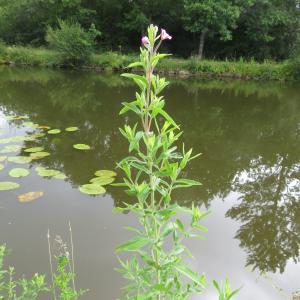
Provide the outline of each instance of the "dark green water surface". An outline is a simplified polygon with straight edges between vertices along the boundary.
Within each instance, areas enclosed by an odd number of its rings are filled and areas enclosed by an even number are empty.
[[[232,81],[224,82],[189,79],[172,79],[171,84],[166,91],[167,109],[184,131],[184,143],[203,155],[189,167],[187,176],[201,181],[203,186],[176,194],[175,199],[189,206],[194,201],[213,212],[203,224],[210,229],[205,235],[207,240],[194,240],[187,242],[195,256],[194,268],[207,274],[208,278],[222,279],[228,276],[234,287],[244,286],[237,300],[274,300],[287,299],[294,292],[300,289],[299,249],[300,239],[300,86],[295,84]],[[8,68],[2,67],[0,71],[0,138],[27,134],[30,130],[22,125],[22,120],[7,121],[5,115],[27,115],[32,122],[61,129],[70,126],[79,126],[78,132],[47,135],[35,142],[30,141],[18,143],[25,147],[42,146],[52,154],[48,157],[34,161],[27,165],[17,165],[11,162],[2,162],[6,166],[0,172],[0,181],[14,181],[21,184],[20,188],[10,191],[0,191],[0,243],[6,243],[13,250],[7,261],[15,265],[19,274],[31,275],[36,272],[48,272],[47,230],[68,240],[68,220],[72,225],[75,248],[77,286],[90,289],[83,299],[108,300],[117,299],[122,281],[119,274],[113,270],[118,264],[114,250],[115,246],[130,236],[122,227],[137,224],[133,214],[112,214],[112,208],[128,200],[122,191],[108,186],[106,195],[93,197],[80,193],[77,186],[87,183],[97,169],[114,169],[115,162],[127,155],[127,145],[117,129],[125,122],[134,123],[134,119],[118,115],[122,101],[132,100],[136,86],[116,75],[103,75],[82,72]],[[60,170],[67,176],[67,180],[49,179],[38,176],[34,170],[37,165]],[[32,191],[43,191],[45,196],[28,203],[19,203],[17,195]],[[14,167],[30,168],[30,176],[20,179],[9,178],[8,173]],[[92,150],[84,152],[73,149],[72,144],[85,143],[91,145]],[[199,299],[216,300],[209,288],[204,297]]]

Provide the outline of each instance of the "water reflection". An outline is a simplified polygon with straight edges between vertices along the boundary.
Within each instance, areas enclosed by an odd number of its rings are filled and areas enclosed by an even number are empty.
[[[220,198],[226,201],[229,194],[235,192],[239,194],[239,199],[227,212],[226,216],[239,222],[240,226],[236,234],[242,248],[247,254],[247,264],[261,271],[283,272],[288,261],[299,259],[300,231],[300,114],[299,87],[270,83],[202,81],[194,80],[181,81],[176,79],[166,93],[168,110],[181,125],[185,133],[185,143],[203,154],[201,159],[194,162],[186,175],[199,180],[203,183],[202,189],[192,189],[176,194],[176,200],[190,205],[193,200],[210,208],[213,199]],[[87,182],[96,169],[113,169],[116,161],[126,155],[126,143],[120,136],[118,129],[124,122],[132,121],[118,116],[121,101],[130,100],[134,94],[134,86],[117,76],[111,76],[72,71],[66,72],[38,69],[30,70],[26,69],[0,68],[0,108],[5,114],[28,115],[32,122],[61,129],[70,126],[78,126],[81,130],[72,134],[64,133],[53,136],[48,135],[37,142],[25,142],[25,147],[43,146],[45,150],[51,152],[51,156],[32,163],[59,170],[67,175],[67,181],[74,187]],[[117,205],[130,200],[125,197],[122,191],[110,188],[109,192]],[[86,143],[92,146],[92,150],[84,154],[71,148],[73,143]],[[21,120],[12,120],[10,125],[21,128]]]

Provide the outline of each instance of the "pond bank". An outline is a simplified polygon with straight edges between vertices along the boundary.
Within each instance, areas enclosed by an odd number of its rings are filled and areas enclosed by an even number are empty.
[[[266,61],[260,63],[252,60],[248,61],[243,60],[233,61],[199,60],[195,58],[184,59],[180,58],[170,58],[164,60],[158,68],[158,72],[164,75],[183,77],[195,76],[207,78],[223,78],[253,80],[268,80],[285,81],[294,80],[289,61],[280,62]],[[2,47],[0,50],[0,64],[28,66],[36,66],[60,68],[64,67],[61,62],[59,53],[49,49],[15,46],[11,47]],[[106,70],[119,72],[124,71],[127,65],[136,59],[136,54],[123,54],[115,52],[104,52],[100,54],[93,54],[90,59],[90,63],[82,66],[72,66],[77,68],[90,69],[98,71],[102,71]]]

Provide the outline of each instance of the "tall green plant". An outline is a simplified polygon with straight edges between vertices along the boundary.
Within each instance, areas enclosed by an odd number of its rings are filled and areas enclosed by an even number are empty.
[[[133,238],[115,248],[117,252],[129,252],[133,255],[127,259],[120,259],[121,268],[117,270],[130,282],[124,289],[125,299],[174,299],[178,300],[185,299],[192,293],[201,293],[206,286],[206,277],[195,272],[184,261],[185,254],[190,252],[183,243],[184,238],[201,238],[199,232],[208,230],[198,223],[207,216],[208,212],[201,212],[195,205],[190,208],[183,207],[172,201],[172,194],[174,190],[201,185],[197,181],[185,178],[183,171],[189,162],[200,155],[192,155],[192,149],[187,151],[183,145],[181,151],[177,148],[177,142],[182,133],[176,123],[164,109],[165,104],[164,97],[160,94],[169,82],[153,73],[158,61],[168,55],[157,52],[164,39],[172,39],[163,28],[159,35],[157,26],[150,25],[148,29],[148,35],[142,38],[143,46],[140,50],[140,60],[129,65],[129,67],[141,67],[145,75],[139,75],[127,73],[122,76],[132,79],[137,85],[139,89],[132,102],[124,102],[120,115],[132,111],[140,121],[134,125],[127,124],[120,130],[123,136],[128,140],[130,155],[117,164],[124,171],[125,175],[123,182],[115,185],[125,187],[127,194],[136,198],[136,204],[125,204],[124,208],[116,209],[120,211],[128,210],[137,215],[141,226],[137,228],[126,228],[136,234]],[[190,218],[189,224],[181,219],[182,214],[188,214]]]

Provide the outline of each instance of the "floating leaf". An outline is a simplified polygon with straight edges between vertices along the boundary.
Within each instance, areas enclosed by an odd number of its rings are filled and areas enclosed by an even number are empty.
[[[10,176],[13,177],[19,178],[20,177],[24,177],[28,175],[29,173],[30,172],[26,169],[22,168],[13,168],[15,169],[11,169],[9,173]]]
[[[48,130],[52,127],[44,125],[41,125],[37,127],[40,129],[44,129]]]
[[[79,130],[79,128],[74,126],[75,127],[69,127],[65,129],[65,131],[72,132]]]
[[[2,162],[6,160],[7,158],[7,156],[0,156],[0,162]]]
[[[79,189],[81,192],[86,194],[95,195],[104,194],[106,192],[105,188],[100,185],[96,184],[85,184],[81,186],[80,185]]]
[[[32,134],[30,137],[34,139],[40,138],[45,136],[47,134],[43,133],[34,133],[36,134]]]
[[[100,185],[107,185],[113,182],[116,179],[113,177],[97,177],[90,180],[91,183],[96,183]]]
[[[38,124],[31,122],[24,122],[23,125],[30,128],[37,128],[40,126]]]
[[[40,191],[41,192],[30,192],[23,194],[22,194],[18,196],[18,200],[23,203],[29,202],[34,200],[43,196],[44,193]]]
[[[95,176],[102,177],[113,177],[117,175],[117,173],[113,171],[109,170],[99,170],[95,172],[95,174],[94,172]]]
[[[16,136],[12,137],[0,139],[0,144],[5,144],[13,142],[20,142],[24,141],[25,137],[26,136]]]
[[[35,153],[30,153],[30,157],[33,159],[40,159],[50,155],[50,153],[48,152],[33,152]]]
[[[6,116],[6,119],[9,120],[16,120],[27,119],[30,117],[26,116]]]
[[[61,173],[58,174],[52,177],[54,177],[54,178],[63,180],[67,178],[67,176],[65,174]]]
[[[12,182],[0,182],[0,189],[1,191],[6,190],[10,190],[18,188],[20,185],[18,183]]]
[[[52,177],[57,175],[60,174],[60,171],[52,169],[46,169],[42,167],[37,167],[36,170],[39,176],[46,177]]]
[[[24,137],[24,141],[35,141],[36,139],[35,135],[28,135]]]
[[[18,145],[9,145],[5,146],[2,150],[1,148],[0,153],[6,153],[17,152],[21,150],[22,146]]]
[[[33,153],[36,152],[40,152],[44,150],[44,148],[42,147],[31,147],[33,148],[28,148],[23,151]]]
[[[9,158],[7,159],[9,162],[20,163],[18,164],[23,164],[31,162],[32,158],[31,157],[23,156],[15,156],[11,157],[7,157]]]
[[[4,169],[4,166],[1,162],[0,165],[0,170]]]
[[[58,134],[62,131],[59,129],[53,129],[46,132],[49,134]]]
[[[91,149],[89,145],[85,144],[75,144],[74,143],[73,148],[80,150],[90,150]]]

